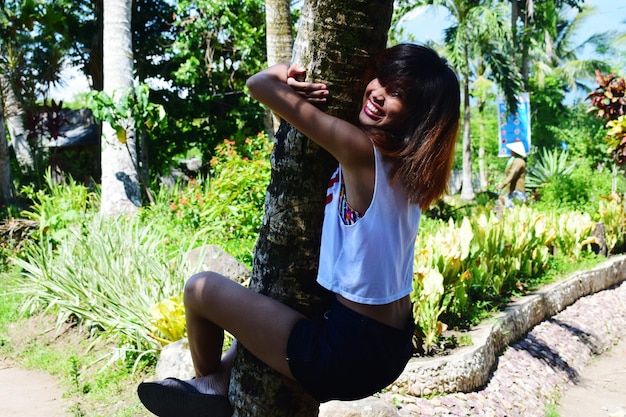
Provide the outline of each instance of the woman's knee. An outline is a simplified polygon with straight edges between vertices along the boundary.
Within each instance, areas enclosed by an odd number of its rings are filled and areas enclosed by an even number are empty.
[[[216,296],[219,286],[219,282],[223,282],[226,278],[216,272],[210,271],[205,271],[193,275],[186,281],[184,288],[184,302],[186,306],[191,307],[199,305],[205,305],[210,302],[212,296]]]

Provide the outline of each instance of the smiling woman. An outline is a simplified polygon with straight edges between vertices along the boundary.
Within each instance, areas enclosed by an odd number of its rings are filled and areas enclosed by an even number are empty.
[[[412,341],[414,328],[411,301],[415,241],[422,210],[445,191],[451,167],[458,128],[460,99],[459,85],[455,74],[434,50],[420,45],[402,44],[388,49],[371,62],[375,75],[365,88],[357,125],[323,112],[317,106],[327,100],[329,93],[326,84],[300,81],[305,70],[298,65],[279,64],[253,75],[247,82],[250,94],[335,157],[339,164],[328,185],[321,241],[317,284],[334,295],[333,306],[320,317],[308,318],[276,300],[244,287],[214,272],[197,273],[186,283],[184,300],[189,344],[197,378],[187,381],[169,379],[141,384],[138,390],[140,398],[149,410],[160,416],[177,415],[181,407],[199,407],[210,404],[228,414],[227,388],[237,342],[278,373],[298,382],[318,402],[364,398],[380,390],[397,378],[413,353]],[[225,330],[229,331],[237,341],[223,358],[221,350]]]

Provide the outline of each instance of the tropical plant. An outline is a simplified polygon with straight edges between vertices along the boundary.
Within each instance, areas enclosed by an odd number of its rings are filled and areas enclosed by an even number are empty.
[[[623,165],[626,161],[626,118],[624,118],[626,111],[626,81],[623,77],[619,77],[612,74],[604,75],[599,71],[596,71],[596,80],[599,86],[586,97],[590,102],[590,107],[588,111],[595,113],[597,117],[606,120],[605,126],[608,128],[605,139],[613,156],[614,162],[618,165]]]
[[[472,181],[472,150],[470,124],[470,87],[477,76],[485,74],[484,67],[490,67],[489,75],[503,91],[510,110],[517,108],[515,95],[522,90],[521,77],[513,59],[513,53],[509,50],[511,43],[507,12],[502,3],[485,0],[425,0],[414,2],[406,1],[399,3],[400,13],[407,13],[417,6],[430,5],[448,10],[455,24],[445,30],[445,54],[460,76],[462,88],[464,109],[462,129],[463,181],[460,197],[465,200],[473,200],[475,196]],[[479,57],[475,61],[470,57]]]
[[[216,145],[226,138],[238,143],[265,129],[265,111],[245,93],[245,83],[248,77],[266,66],[265,20],[263,0],[182,0],[175,2],[172,26],[175,33],[163,57],[167,59],[158,77],[164,83],[156,83],[151,92],[151,102],[163,104],[169,121],[150,142],[149,151],[152,177],[169,173],[173,161],[185,158],[189,151],[193,150],[209,158],[213,153]],[[157,87],[165,83],[168,87]]]
[[[626,240],[626,218],[624,205],[622,199],[616,192],[604,198],[599,201],[599,209],[595,217],[595,220],[604,224],[605,232],[606,246],[612,252],[623,250]]]
[[[560,151],[555,149],[541,148],[532,165],[528,170],[526,178],[526,187],[531,190],[540,189],[552,181],[558,181],[564,176],[568,175],[575,169],[575,164],[568,162],[568,151]]]
[[[21,193],[32,202],[28,210],[22,211],[21,215],[25,218],[36,221],[38,225],[38,232],[31,236],[43,244],[47,242],[56,247],[73,229],[82,230],[90,219],[93,211],[99,207],[99,193],[89,190],[86,186],[79,184],[70,177],[65,183],[58,183],[54,181],[50,170],[48,169],[44,177],[45,185],[42,189],[37,190],[31,185],[22,187]]]
[[[23,313],[31,314],[41,310],[56,313],[58,325],[76,319],[92,330],[93,342],[105,337],[116,344],[118,349],[112,350],[112,360],[119,358],[138,358],[157,349],[161,344],[152,335],[149,320],[149,308],[159,301],[182,293],[183,282],[192,272],[183,260],[186,252],[194,242],[190,241],[177,241],[178,249],[175,253],[168,252],[167,236],[150,224],[140,223],[136,218],[104,218],[96,215],[81,229],[68,228],[65,235],[56,247],[48,242],[28,246],[20,256],[12,260],[22,271],[21,293],[29,294],[21,308]]]
[[[412,295],[417,331],[427,352],[433,348],[446,326],[455,328],[469,326],[480,320],[489,309],[499,307],[514,294],[523,294],[534,289],[538,278],[545,273],[555,253],[571,261],[580,259],[591,243],[598,243],[590,235],[595,225],[589,214],[579,212],[547,213],[525,206],[517,206],[499,215],[489,211],[466,217],[457,223],[452,220],[445,222],[429,220],[421,232],[416,243],[414,289]],[[603,212],[605,217],[614,214],[621,218],[622,228],[624,219],[615,212],[613,206],[608,206]],[[610,233],[619,233],[617,226],[610,222]]]
[[[152,196],[147,184],[148,157],[145,155],[147,136],[166,122],[164,106],[150,102],[149,95],[150,90],[148,84],[140,84],[134,87],[123,88],[110,94],[104,91],[93,91],[86,96],[86,104],[92,111],[96,119],[108,123],[113,129],[118,142],[125,147],[128,157],[134,164],[134,168],[139,175],[139,179],[149,199],[152,203]],[[139,149],[144,151],[133,150],[132,145],[133,141],[128,142],[128,138],[135,134],[139,140],[135,139],[133,143],[139,143]],[[140,166],[139,160],[143,162]]]

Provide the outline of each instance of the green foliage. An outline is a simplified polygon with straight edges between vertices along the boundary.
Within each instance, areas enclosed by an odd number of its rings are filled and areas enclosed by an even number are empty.
[[[536,79],[531,80],[530,90],[533,91],[531,99],[532,104],[531,107],[531,135],[533,139],[533,145],[542,148],[552,148],[560,146],[560,142],[553,132],[552,127],[559,127],[563,122],[569,118],[569,110],[563,103],[565,95],[566,87],[565,83],[560,80],[555,75],[543,77],[540,84]]]
[[[538,208],[547,211],[577,210],[582,209],[591,214],[597,213],[598,205],[598,199],[613,194],[621,185],[623,189],[624,178],[615,171],[611,172],[602,166],[590,167],[587,160],[577,159],[575,163],[571,163],[571,172],[553,177],[540,188],[535,191],[536,204]]]
[[[175,20],[172,24],[177,34],[168,51],[170,57],[164,77],[170,84],[170,88],[153,91],[154,101],[164,105],[168,118],[168,125],[150,145],[150,160],[152,169],[159,173],[166,172],[174,159],[186,154],[189,148],[196,148],[204,155],[212,155],[216,145],[225,138],[239,142],[264,129],[264,110],[245,93],[245,82],[249,76],[265,67],[265,19],[262,0],[208,0],[194,1],[186,0],[176,2]]]
[[[87,99],[87,105],[92,111],[96,119],[109,123],[116,132],[117,137],[121,144],[126,144],[127,130],[134,128],[142,132],[150,132],[165,121],[165,111],[162,105],[151,103],[149,97],[149,87],[145,84],[141,84],[133,88],[130,88],[125,91],[114,92],[113,97],[109,96],[105,91],[94,91],[88,94]]]
[[[255,137],[247,138],[239,144],[230,140],[224,140],[216,149],[216,154],[210,162],[211,168],[211,177],[205,180],[193,180],[186,184],[180,184],[170,190],[162,189],[161,194],[155,198],[159,203],[146,209],[144,215],[151,219],[157,216],[168,216],[171,226],[205,236],[215,236],[222,240],[255,240],[262,221],[265,191],[269,182],[270,172],[269,154],[271,149],[271,142],[266,135],[260,134]]]
[[[156,203],[131,219],[124,218],[102,219],[97,212],[97,196],[71,180],[66,184],[54,184],[49,177],[47,190],[27,191],[34,203],[27,216],[41,223],[36,240],[11,261],[23,271],[19,291],[29,295],[20,308],[23,313],[32,313],[41,310],[54,311],[58,316],[58,322],[63,323],[72,316],[91,329],[96,337],[105,336],[117,344],[116,358],[133,357],[137,359],[184,334],[184,316],[181,312],[179,297],[185,280],[192,272],[183,260],[186,252],[207,240],[204,235],[231,248],[234,240],[247,251],[246,256],[250,257],[250,247],[256,237],[262,218],[265,190],[270,176],[269,155],[271,143],[265,134],[237,143],[227,140],[219,146],[211,163],[213,176],[205,182],[193,181],[183,187],[159,194]]]
[[[555,180],[550,181],[541,189],[539,198],[541,203],[555,209],[575,209],[578,207],[583,207],[589,203],[591,196],[591,191],[589,187],[588,175],[589,171],[585,170],[576,170]]]
[[[617,250],[623,250],[626,245],[626,215],[623,201],[615,192],[609,197],[605,197],[599,201],[599,207],[598,211],[595,215],[595,221],[603,223],[605,227],[606,243],[607,247],[614,251]]]
[[[584,158],[590,161],[591,165],[606,164],[610,161],[609,153],[606,143],[602,141],[605,135],[605,131],[601,120],[588,113],[585,105],[580,103],[569,109],[568,116],[557,121],[557,125],[546,126],[554,137],[556,143],[565,144],[572,158]]]
[[[21,291],[30,296],[21,307],[22,312],[31,314],[39,310],[56,311],[59,323],[65,323],[70,317],[74,317],[91,329],[95,338],[105,335],[117,344],[118,349],[113,359],[135,356],[157,348],[159,343],[151,336],[147,318],[150,307],[161,300],[181,293],[184,281],[191,272],[183,261],[183,255],[191,246],[191,241],[177,241],[178,251],[173,254],[167,251],[167,237],[148,223],[140,223],[137,218],[104,219],[99,216],[94,216],[83,230],[70,229],[55,249],[49,242],[29,246],[19,259],[12,260],[23,270]]]
[[[526,187],[532,190],[544,187],[552,182],[558,182],[562,177],[570,174],[574,170],[575,165],[567,160],[569,155],[566,151],[559,151],[546,148],[541,148],[532,166],[528,170],[526,178]]]
[[[32,237],[43,242],[60,243],[74,229],[83,229],[88,221],[94,209],[99,208],[99,194],[91,191],[85,186],[77,183],[70,177],[65,184],[56,184],[53,180],[49,169],[45,176],[45,188],[36,192],[32,186],[26,186],[22,188],[22,193],[33,202],[29,210],[22,211],[22,217],[37,221],[39,226],[39,232]]]
[[[421,231],[416,244],[414,290],[412,297],[418,334],[421,338],[427,353],[436,344],[446,326],[463,327],[476,323],[490,308],[500,306],[514,294],[523,294],[533,289],[537,283],[537,278],[546,272],[550,265],[554,252],[567,256],[571,263],[583,257],[585,249],[594,240],[589,237],[594,225],[590,215],[578,212],[552,213],[521,206],[504,212],[501,217],[489,211],[466,217],[459,221],[437,222],[430,219]]]

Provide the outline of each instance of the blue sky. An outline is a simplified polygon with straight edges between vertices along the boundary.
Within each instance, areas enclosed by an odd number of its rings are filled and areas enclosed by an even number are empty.
[[[577,41],[581,43],[592,34],[610,30],[626,32],[626,1],[622,0],[589,0],[585,4],[591,5],[596,9],[596,13],[589,17],[581,27]],[[403,26],[407,32],[413,34],[418,42],[426,42],[430,40],[441,41],[443,37],[443,31],[453,23],[448,17],[448,15],[444,8],[438,7],[427,6],[418,8],[411,16],[404,21]],[[626,71],[626,63],[623,63],[622,69]]]

